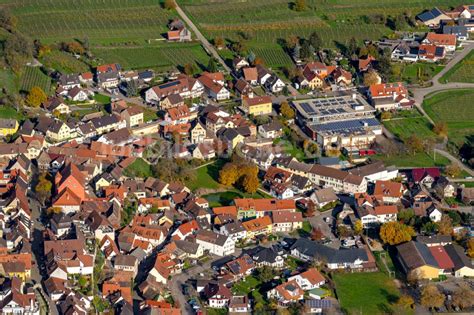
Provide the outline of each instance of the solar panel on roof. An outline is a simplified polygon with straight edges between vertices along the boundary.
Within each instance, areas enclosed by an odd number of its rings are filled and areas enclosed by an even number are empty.
[[[160,89],[163,89],[173,86],[177,85],[181,82],[177,81],[171,81],[173,82],[166,83],[162,85],[159,86]]]

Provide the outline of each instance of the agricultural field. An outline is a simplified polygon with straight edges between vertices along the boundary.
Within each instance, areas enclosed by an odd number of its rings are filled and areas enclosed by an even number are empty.
[[[166,43],[160,45],[121,47],[110,47],[96,48],[92,50],[95,56],[103,62],[117,62],[127,69],[145,69],[166,70],[173,67],[183,66],[188,63],[194,63],[198,66],[204,67],[209,62],[209,57],[200,44],[195,43],[183,44],[185,43],[171,44]]]
[[[237,40],[244,34],[248,41],[248,50],[256,50],[269,44],[280,45],[281,41],[291,36],[307,37],[313,32],[317,32],[321,37],[326,47],[338,47],[346,45],[352,37],[360,41],[368,39],[377,39],[392,32],[390,28],[384,25],[377,25],[369,22],[367,17],[377,14],[392,15],[403,14],[409,7],[411,14],[415,15],[419,12],[435,6],[444,7],[460,5],[456,0],[340,0],[336,1],[318,0],[307,0],[307,10],[299,12],[292,9],[294,3],[284,0],[248,1],[230,0],[219,0],[210,2],[203,0],[177,0],[180,5],[208,39],[212,40],[218,37],[222,37],[229,41]],[[270,65],[276,65],[270,57],[261,57]],[[278,66],[284,67],[284,63]]]
[[[38,86],[47,94],[51,94],[51,79],[45,74],[41,71],[39,67],[30,67],[26,66],[21,75],[20,90],[26,92],[30,91],[32,87]]]
[[[449,141],[459,148],[466,140],[468,136],[474,135],[474,105],[473,101],[474,95],[474,90],[453,90],[435,94],[435,95],[424,100],[423,107],[427,113],[435,122],[440,121],[446,122],[448,129],[448,137]]]
[[[0,0],[0,5],[8,6],[18,18],[19,30],[33,38],[38,38],[47,43],[53,42],[88,38],[91,44],[108,44],[118,42],[131,42],[138,41],[142,43],[146,40],[162,38],[161,34],[165,32],[168,20],[176,16],[176,12],[164,10],[160,5],[160,1],[152,0],[78,0],[74,1],[62,0],[24,0],[20,1],[12,0]]]
[[[0,82],[2,82],[2,88],[3,88],[8,92],[17,92],[18,90],[19,81],[18,76],[14,74],[11,70],[1,69],[0,72]],[[0,95],[3,95],[3,92],[0,92]]]
[[[444,68],[444,66],[435,64],[423,63],[417,62],[419,63],[405,64],[401,64],[402,69],[401,70],[401,78],[398,78],[408,83],[417,83],[421,81],[425,82],[429,81]]]
[[[459,62],[452,68],[441,77],[439,81],[440,83],[457,82],[474,83],[474,51],[472,51],[460,62]]]

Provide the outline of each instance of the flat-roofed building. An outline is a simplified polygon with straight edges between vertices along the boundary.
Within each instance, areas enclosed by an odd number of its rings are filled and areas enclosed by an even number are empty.
[[[374,141],[376,135],[382,134],[382,129],[380,124],[375,117],[375,110],[359,93],[350,95],[294,101],[293,100],[292,104],[296,111],[296,116],[297,122],[310,137],[324,147],[333,144],[340,146],[351,146],[366,147]]]

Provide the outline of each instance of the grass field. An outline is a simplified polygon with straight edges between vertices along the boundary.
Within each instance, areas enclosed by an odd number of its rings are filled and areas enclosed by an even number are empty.
[[[424,117],[419,114],[417,116],[411,117],[401,118],[397,118],[383,122],[387,129],[391,132],[397,137],[404,140],[414,134],[424,139],[431,137],[436,137],[436,134],[432,130],[430,122]]]
[[[141,158],[137,158],[136,160],[124,169],[124,175],[130,177],[139,177],[144,178],[152,176],[152,172],[150,164],[149,164],[142,159]]]
[[[26,92],[30,91],[32,87],[38,86],[47,94],[51,94],[51,79],[45,74],[41,71],[39,67],[30,67],[26,66],[21,75],[20,90]]]
[[[186,186],[192,190],[197,190],[195,189],[201,188],[216,189],[221,185],[217,182],[220,168],[226,163],[222,160],[218,160],[211,164],[201,167],[196,170],[196,178],[194,181],[186,183]]]
[[[466,137],[474,135],[474,104],[473,100],[474,96],[474,90],[453,90],[435,94],[435,95],[424,100],[423,107],[427,113],[435,122],[440,121],[446,122],[448,129],[448,137],[449,141],[459,147],[466,141]]]
[[[5,91],[12,92],[12,91],[16,92],[18,91],[19,81],[18,76],[13,73],[12,71],[4,69],[0,69],[0,82],[2,82],[2,87],[7,90]],[[0,91],[0,95],[3,95],[2,91],[1,93]]]
[[[459,62],[442,76],[439,81],[440,83],[457,82],[461,82],[474,83],[474,51],[472,51],[460,62]]]
[[[249,50],[258,51],[270,45],[278,45],[279,41],[286,39],[290,36],[308,37],[312,32],[317,32],[321,37],[326,47],[335,47],[347,44],[352,37],[360,41],[368,39],[375,40],[392,32],[387,26],[372,24],[365,18],[369,15],[380,14],[393,16],[407,11],[407,7],[414,14],[435,6],[444,7],[460,5],[456,0],[339,0],[335,1],[319,0],[307,0],[307,9],[299,12],[292,9],[294,2],[283,0],[252,1],[248,0],[218,0],[214,1],[196,0],[178,0],[180,5],[208,39],[222,37],[231,41],[236,40],[243,35],[247,38]],[[267,52],[267,56],[262,56],[268,65],[276,66],[274,57]]]
[[[381,155],[375,156],[374,159],[384,161],[385,165],[390,166],[392,165],[400,167],[429,167],[436,166],[440,167],[445,166],[451,164],[450,160],[438,154],[435,156],[431,153],[424,152],[420,152],[413,155],[407,154],[395,155],[391,156]]]
[[[232,188],[226,191],[209,194],[202,196],[209,201],[209,206],[212,207],[226,206],[231,204],[232,201],[236,198],[273,198],[269,195],[265,194],[258,190],[255,194],[250,194],[242,192],[234,188]]]
[[[24,119],[24,115],[20,112],[17,112],[15,108],[9,106],[3,105],[1,105],[0,108],[0,118],[5,119],[11,119],[9,118],[20,120]]]
[[[444,67],[443,65],[439,65],[427,63],[423,63],[417,62],[419,63],[406,64],[402,64],[401,79],[409,83],[417,83],[421,79],[424,81],[428,81],[432,79],[432,77],[441,71]]]
[[[335,274],[334,277],[336,292],[342,308],[345,313],[352,314],[387,314],[392,312],[391,304],[395,302],[399,296],[399,292],[394,283],[388,276],[380,272],[374,273]]]
[[[64,40],[83,39],[87,37],[91,43],[107,44],[114,42],[124,42],[137,41],[141,43],[149,39],[162,38],[161,34],[166,31],[166,27],[168,20],[176,16],[176,12],[164,10],[160,5],[160,1],[154,0],[78,0],[74,1],[62,0],[24,0],[20,1],[12,0],[1,0],[0,4],[8,6],[19,19],[19,29],[33,38],[39,38],[44,42],[54,42]]]
[[[202,67],[208,65],[209,57],[200,44],[196,43],[191,43],[187,44],[181,43],[178,44],[165,43],[158,45],[123,47],[106,47],[93,49],[94,55],[105,63],[110,62],[116,62],[122,65],[122,67],[129,69],[146,69],[165,70],[172,67],[183,66],[188,63],[194,63]]]
[[[72,55],[68,53],[56,50],[55,50],[43,56],[40,60],[45,67],[50,68],[57,70],[62,73],[78,73],[90,71],[89,66],[85,63],[77,59]]]

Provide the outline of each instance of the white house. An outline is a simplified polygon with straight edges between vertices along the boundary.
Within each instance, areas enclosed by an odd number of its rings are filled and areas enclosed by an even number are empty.
[[[311,268],[306,271],[297,275],[288,278],[289,281],[294,280],[295,280],[302,289],[306,291],[311,290],[315,288],[318,288],[323,285],[326,281],[325,279],[319,271],[315,268]]]
[[[206,230],[200,230],[196,235],[196,242],[202,246],[204,250],[214,255],[221,256],[225,256],[233,254],[235,250],[235,241],[229,236],[227,236],[210,231]]]
[[[232,222],[224,225],[220,227],[220,228],[217,232],[222,235],[229,236],[236,242],[240,240],[244,239],[247,237],[247,233],[245,229],[239,221],[235,221],[237,222]]]
[[[437,222],[441,221],[442,216],[442,212],[437,209],[436,207],[432,207],[428,212],[429,213],[429,217],[433,222]]]

